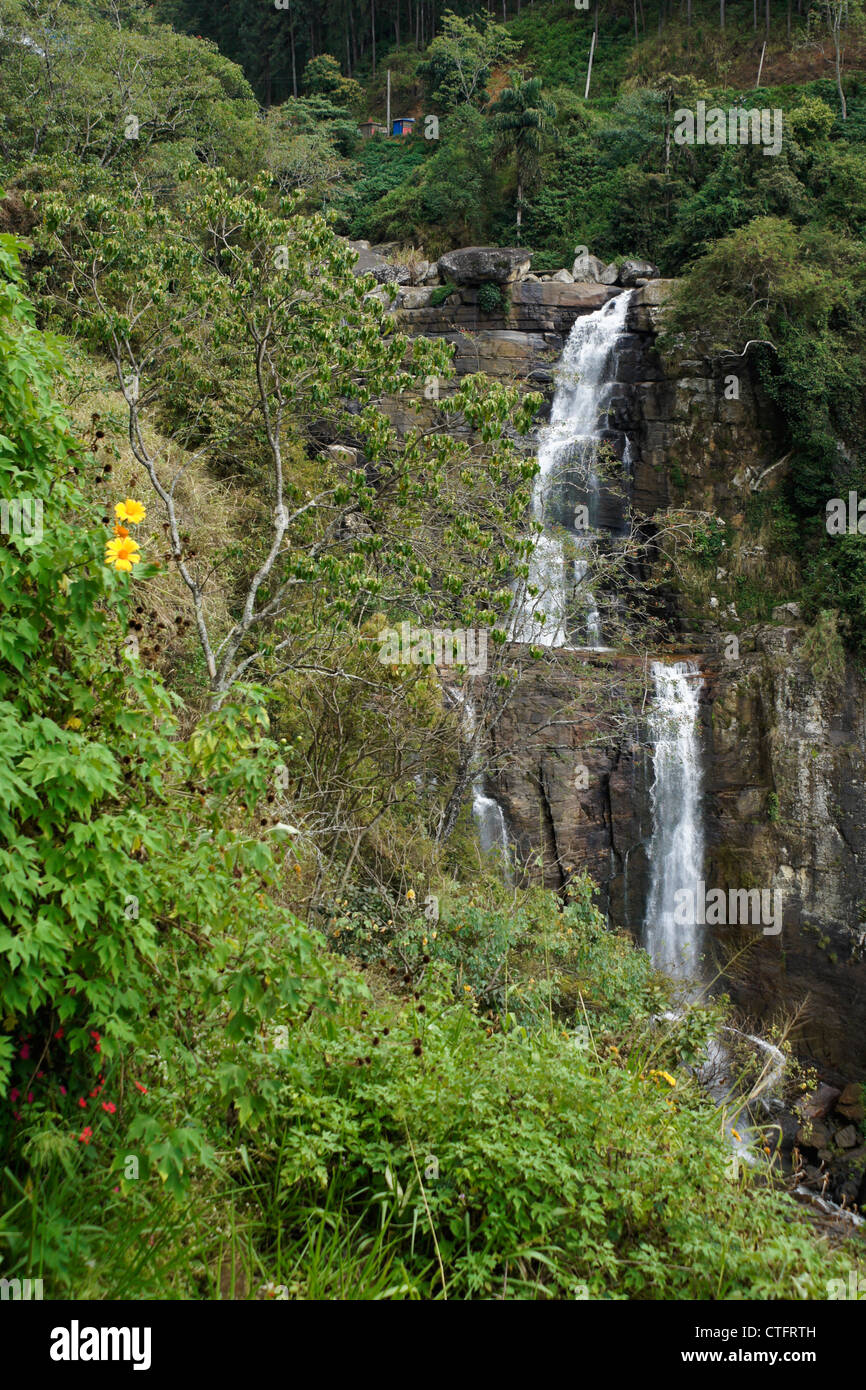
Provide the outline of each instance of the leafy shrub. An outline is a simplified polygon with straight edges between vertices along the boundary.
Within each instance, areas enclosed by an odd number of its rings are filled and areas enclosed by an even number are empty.
[[[452,282],[448,282],[434,288],[430,297],[430,304],[434,307],[440,307],[452,294],[457,293],[457,286]]]
[[[504,299],[500,286],[494,282],[485,282],[479,287],[478,296],[478,304],[482,313],[491,315],[502,311]]]

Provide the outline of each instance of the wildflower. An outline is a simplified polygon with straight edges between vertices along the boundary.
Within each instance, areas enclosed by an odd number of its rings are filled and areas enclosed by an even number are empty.
[[[93,1133],[91,1126],[87,1126],[82,1131],[78,1137],[79,1142],[84,1143],[85,1145],[89,1144]]]
[[[134,1084],[141,1093],[146,1094],[148,1089],[138,1081],[134,1081]]]
[[[20,1050],[19,1055],[20,1058],[25,1061],[29,1059],[30,1051],[29,1044],[24,1043]]]
[[[80,1108],[86,1108],[88,1102],[82,1097],[78,1099],[78,1104]]]
[[[738,1141],[741,1141],[741,1136],[739,1132],[733,1127],[731,1131],[733,1137]]]
[[[113,1115],[116,1111],[116,1105],[112,1102],[108,1101],[106,1102],[102,1102],[102,1108],[108,1113]]]
[[[133,566],[142,562],[137,542],[132,539],[122,538],[108,541],[105,548],[105,564],[114,565],[117,570],[130,572]]]
[[[9,1096],[10,1102],[14,1104],[18,1100],[20,1093],[18,1089],[13,1089]]]
[[[415,900],[416,895],[414,890],[410,888],[406,893],[406,897],[407,901],[411,902]]]
[[[137,524],[145,519],[146,511],[141,503],[130,498],[115,505],[115,516],[119,522],[128,521],[133,524]]]
[[[118,523],[116,523],[113,529],[113,534],[118,537],[124,538],[129,536],[130,534],[127,528]]]

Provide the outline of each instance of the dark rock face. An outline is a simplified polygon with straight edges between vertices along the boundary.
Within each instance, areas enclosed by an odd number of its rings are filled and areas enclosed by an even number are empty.
[[[458,285],[479,285],[486,282],[509,283],[529,272],[532,254],[520,248],[470,247],[451,251],[440,257],[438,265],[440,277],[445,281],[452,281]]]
[[[832,689],[818,681],[800,651],[803,628],[762,625],[741,634],[737,660],[726,660],[718,649],[709,659],[705,738],[705,825],[707,841],[706,881],[718,887],[760,887],[779,892],[783,925],[778,935],[753,934],[750,943],[732,929],[716,929],[714,947],[722,963],[741,945],[748,947],[729,975],[730,993],[753,1017],[770,1017],[775,1009],[805,1006],[796,1037],[799,1051],[856,1077],[866,1077],[866,912],[862,871],[866,858],[866,683],[851,667]]]
[[[573,872],[586,868],[602,886],[601,905],[617,922],[639,930],[646,889],[646,858],[642,844],[650,833],[646,760],[642,749],[633,742],[622,710],[630,706],[637,722],[643,694],[643,662],[633,657],[560,652],[522,663],[515,693],[494,732],[492,787],[502,806],[524,862],[541,861],[531,872],[551,888],[561,887]],[[522,650],[515,647],[515,663],[521,662]]]

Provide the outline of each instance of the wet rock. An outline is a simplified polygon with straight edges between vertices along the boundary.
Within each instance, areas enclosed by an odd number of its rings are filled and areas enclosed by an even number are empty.
[[[822,1120],[830,1114],[841,1094],[839,1089],[828,1084],[822,1084],[801,1102],[798,1108],[804,1120]]]
[[[831,1135],[829,1130],[820,1120],[812,1119],[801,1124],[797,1130],[796,1141],[798,1147],[829,1152],[831,1144]]]
[[[552,277],[552,281],[567,284],[572,284],[575,282],[575,278],[567,269],[561,269],[554,273]]]
[[[858,1134],[855,1125],[851,1124],[837,1131],[835,1137],[835,1142],[838,1147],[844,1149],[852,1149],[856,1147],[858,1142]]]
[[[858,1083],[850,1083],[843,1089],[836,1106],[836,1113],[851,1121],[862,1121],[865,1115],[862,1097],[864,1088]]]

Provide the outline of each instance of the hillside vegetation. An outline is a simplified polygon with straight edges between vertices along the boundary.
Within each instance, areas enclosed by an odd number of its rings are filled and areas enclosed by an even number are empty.
[[[630,940],[607,931],[583,874],[561,894],[512,887],[476,846],[469,807],[474,749],[432,666],[382,666],[376,635],[403,622],[489,630],[491,701],[507,701],[512,677],[504,655],[513,576],[532,546],[524,526],[536,464],[523,448],[541,400],[478,375],[456,380],[449,345],[400,335],[372,278],[356,276],[346,238],[399,241],[401,255],[472,243],[513,244],[519,230],[539,269],[570,264],[579,244],[608,259],[640,254],[684,282],[669,332],[735,348],[766,337],[762,371],[786,418],[795,465],[771,522],[800,567],[796,594],[814,614],[832,610],[851,649],[863,646],[863,537],[829,550],[822,532],[823,497],[863,483],[866,107],[853,1],[842,114],[834,75],[802,56],[831,41],[814,16],[774,14],[766,81],[748,100],[784,109],[787,137],[780,157],[667,143],[677,106],[737,101],[755,50],[751,7],[731,6],[724,35],[696,2],[692,26],[643,7],[603,6],[590,101],[582,100],[593,17],[565,4],[526,4],[503,25],[456,15],[432,34],[428,6],[409,6],[417,31],[393,30],[400,7],[381,5],[377,47],[360,33],[370,7],[292,4],[281,10],[158,4],[0,0],[0,475],[7,514],[25,499],[41,530],[5,526],[0,549],[0,868],[0,1274],[46,1279],[47,1297],[124,1298],[820,1299],[857,1257],[832,1247],[776,1188],[774,1167],[733,1165],[727,1132],[693,1074],[724,1003],[663,1021],[669,989]],[[392,66],[394,106],[439,116],[439,138],[361,139],[358,120],[383,113],[383,71]],[[425,428],[424,387],[432,376],[454,387],[440,402],[451,432]],[[418,408],[418,426],[399,434],[381,403],[386,393]]]

